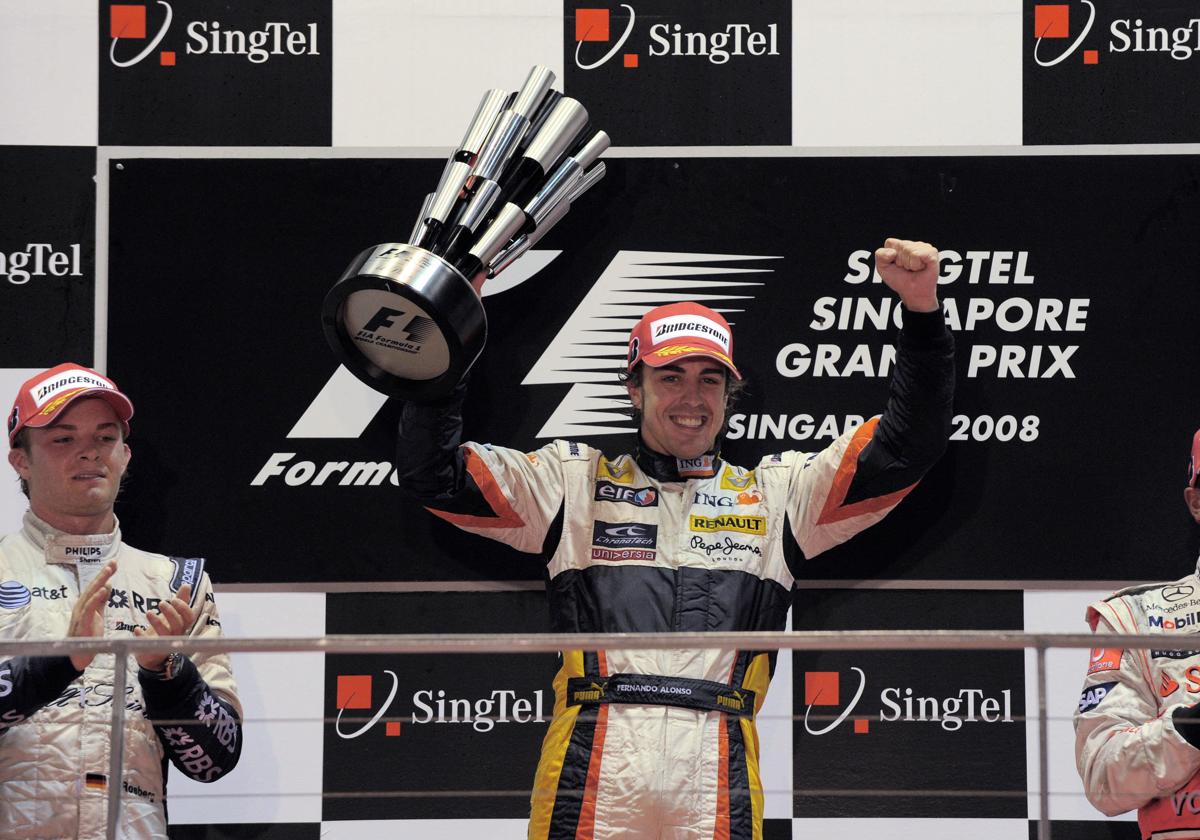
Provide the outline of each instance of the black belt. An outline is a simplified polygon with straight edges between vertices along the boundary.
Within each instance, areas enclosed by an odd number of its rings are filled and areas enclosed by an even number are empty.
[[[569,678],[567,685],[567,705],[595,706],[606,703],[641,704],[673,706],[706,711],[718,711],[741,717],[754,717],[755,691],[712,681],[679,677],[633,674],[614,674],[606,677],[591,677]]]

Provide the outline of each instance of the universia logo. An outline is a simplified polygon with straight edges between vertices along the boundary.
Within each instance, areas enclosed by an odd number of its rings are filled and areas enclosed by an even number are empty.
[[[265,22],[261,29],[245,30],[224,25],[218,20],[198,20],[188,22],[185,27],[187,42],[184,47],[184,55],[239,56],[254,64],[262,64],[277,56],[318,56],[318,25],[314,22],[294,26],[286,22]],[[144,4],[111,4],[109,17],[110,63],[119,68],[127,68],[139,64],[158,49],[170,31],[175,13],[168,0],[156,0],[153,17],[162,19],[149,37],[151,10]],[[158,51],[158,64],[164,67],[176,66],[177,50],[169,49]],[[133,42],[131,47],[122,42]]]

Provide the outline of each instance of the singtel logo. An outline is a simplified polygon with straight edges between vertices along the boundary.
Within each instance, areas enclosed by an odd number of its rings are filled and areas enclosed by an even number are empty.
[[[649,57],[701,57],[715,65],[724,65],[736,57],[779,56],[778,41],[778,24],[772,22],[760,31],[747,23],[729,23],[715,31],[690,30],[682,23],[659,22],[649,26],[646,53]],[[622,51],[634,32],[637,16],[633,6],[622,3],[619,7],[629,15],[628,22],[619,36],[612,38],[612,16],[608,8],[580,8],[575,10],[575,65],[582,70],[594,70],[606,64]],[[637,51],[621,53],[623,68],[634,69],[640,66],[640,56]],[[603,47],[584,47],[596,43],[610,45],[597,57],[591,57]]]
[[[1108,24],[1109,38],[1105,46],[1108,54],[1142,53],[1165,54],[1178,61],[1187,60],[1200,50],[1200,17],[1189,18],[1185,23],[1137,18],[1115,18]],[[1034,62],[1040,67],[1052,67],[1077,54],[1094,27],[1098,10],[1093,0],[1079,0],[1080,5],[1068,4],[1035,4],[1034,9],[1034,36],[1036,40],[1033,52]],[[1093,48],[1081,50],[1082,62],[1086,65],[1100,64],[1101,50]],[[1073,33],[1072,12],[1078,20],[1086,16],[1077,32]],[[1053,41],[1061,46],[1055,52],[1053,43],[1043,46],[1043,41]]]
[[[491,732],[497,724],[545,722],[544,690],[534,690],[532,699],[517,696],[516,690],[494,689],[485,696],[472,699],[449,697],[445,690],[420,689],[412,695],[413,712],[407,719],[412,724],[468,724],[478,733]],[[344,731],[342,727],[343,712],[349,710],[372,710],[373,679],[372,675],[339,675],[337,679],[337,713],[335,729],[339,737],[347,740],[356,738],[370,731],[390,709],[399,689],[399,679],[395,672],[387,670],[385,674],[391,678],[387,698],[365,723],[357,729]],[[402,721],[393,719],[385,722],[385,735],[400,736]]]
[[[880,709],[876,713],[858,716],[853,722],[854,733],[868,734],[872,718],[881,722],[936,722],[947,732],[959,731],[965,723],[1013,723],[1010,689],[1001,690],[999,697],[988,697],[982,689],[963,688],[948,696],[922,696],[909,687],[885,687],[879,694]],[[854,695],[847,705],[830,718],[829,714],[813,713],[814,707],[840,707],[840,672],[805,672],[805,701],[807,705],[804,717],[805,730],[812,735],[824,735],[834,730],[853,714],[865,692],[866,676],[862,668],[850,667],[859,680]],[[829,719],[828,723],[820,727],[810,719]]]
[[[206,56],[238,56],[253,64],[263,64],[278,56],[319,56],[317,44],[318,28],[315,22],[297,25],[285,22],[265,22],[260,29],[245,30],[223,24],[220,20],[189,21],[184,28],[187,38],[184,48],[185,55]],[[156,0],[155,17],[162,16],[154,35],[148,35],[149,8],[139,4],[112,4],[109,17],[110,63],[119,68],[127,68],[139,64],[158,48],[171,29],[174,17],[173,9],[166,0]],[[160,66],[168,67],[176,65],[177,53],[173,50],[163,50],[158,55]]]

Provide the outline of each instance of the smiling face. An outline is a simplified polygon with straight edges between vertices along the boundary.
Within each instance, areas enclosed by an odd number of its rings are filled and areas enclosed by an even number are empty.
[[[631,402],[642,414],[640,431],[644,441],[653,450],[682,459],[695,458],[711,450],[724,422],[726,368],[706,356],[682,359],[660,367],[643,366],[642,385],[627,384]]]
[[[28,447],[11,449],[8,461],[29,486],[30,507],[37,516],[57,529],[74,534],[108,533],[113,527],[113,505],[130,458],[130,450],[123,437],[122,427],[112,406],[103,399],[86,398],[78,400],[62,412],[51,426],[23,430]]]

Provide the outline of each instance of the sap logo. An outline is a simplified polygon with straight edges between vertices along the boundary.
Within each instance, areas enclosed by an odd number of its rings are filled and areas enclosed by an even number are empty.
[[[1085,713],[1094,709],[1100,704],[1118,683],[1115,681],[1095,685],[1084,691],[1081,696],[1078,707],[1079,714]]]

